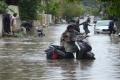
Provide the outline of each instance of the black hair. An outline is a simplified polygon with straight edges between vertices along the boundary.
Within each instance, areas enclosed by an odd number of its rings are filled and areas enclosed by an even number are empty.
[[[16,17],[17,15],[17,13],[14,13],[13,16]]]
[[[67,30],[75,28],[73,27],[75,26],[71,24],[67,26]]]

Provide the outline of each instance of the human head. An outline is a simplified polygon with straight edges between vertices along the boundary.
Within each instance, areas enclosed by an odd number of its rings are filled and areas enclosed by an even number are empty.
[[[16,17],[17,15],[17,13],[14,13],[13,16]]]
[[[77,24],[70,24],[74,27],[72,28],[77,27]]]
[[[74,29],[74,25],[71,24],[67,26],[67,31],[73,31]]]
[[[92,18],[88,17],[86,21],[86,22],[90,23],[90,19]]]

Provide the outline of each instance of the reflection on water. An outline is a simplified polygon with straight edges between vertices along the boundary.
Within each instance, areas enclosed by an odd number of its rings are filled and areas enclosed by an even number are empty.
[[[90,76],[90,74],[88,73],[92,65],[92,64],[94,61],[85,60],[81,61],[73,60],[50,60],[52,61],[48,61],[46,66],[47,66],[48,71],[46,75],[43,76],[48,76],[48,74],[50,78],[50,76],[52,77],[49,79],[53,80],[61,78],[60,79],[62,78],[64,80],[75,80],[84,79],[85,76]],[[91,77],[87,78],[90,79],[90,78]],[[56,79],[55,77],[56,75]]]
[[[45,34],[46,32],[46,36],[42,38],[36,38],[32,37],[24,38],[8,38],[0,39],[0,80],[119,80],[120,78],[120,44],[117,40],[119,39],[111,38],[110,36],[102,34],[95,35],[93,34],[90,35],[87,40],[89,41],[93,48],[93,52],[95,53],[96,60],[90,61],[92,60],[78,60],[74,59],[70,60],[46,60],[46,58],[44,52],[45,49],[48,48],[49,44],[53,43],[54,44],[59,44],[59,39],[61,34],[65,29],[66,25],[60,25],[62,26],[51,27],[47,28]]]

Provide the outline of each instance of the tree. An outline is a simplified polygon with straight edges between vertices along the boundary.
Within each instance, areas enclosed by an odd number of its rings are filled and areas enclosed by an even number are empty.
[[[5,0],[1,0],[0,3],[0,13],[2,13],[6,12],[7,7],[7,3],[6,5]]]
[[[105,8],[105,12],[108,16],[109,17],[114,17],[112,16],[116,17],[120,17],[120,13],[119,15],[120,9],[120,0],[97,0],[103,2],[104,4],[103,3],[103,8]]]
[[[58,15],[60,8],[59,0],[51,0],[48,4],[46,10],[48,11],[45,11],[49,14],[51,14],[55,16],[59,16]]]
[[[63,10],[61,2],[63,0],[46,0],[48,1],[46,7],[46,11],[44,11],[48,13],[46,14],[52,14],[54,22],[57,23],[60,19],[61,15],[62,17],[63,11]]]
[[[68,20],[74,17],[78,17],[84,14],[84,8],[82,4],[80,4],[80,0],[64,0],[62,4],[63,13],[63,17],[64,17]]]
[[[120,10],[120,0],[97,0],[103,2],[104,4],[105,12],[108,16],[110,19],[114,19],[116,21],[117,29],[118,29],[117,32],[120,32],[120,26],[119,28],[120,24],[120,12],[119,14]]]
[[[50,14],[51,14],[57,18],[66,17],[68,18],[77,17],[83,14],[84,10],[82,5],[80,4],[80,0],[49,0],[49,2],[47,2],[47,10],[46,8],[47,11],[46,12]]]
[[[83,14],[83,10],[84,10],[80,3],[80,0],[43,0],[43,1],[46,3],[41,5],[41,2],[42,0],[20,0],[19,3],[19,9],[20,15],[22,20],[34,20],[38,18],[37,15],[44,11],[45,11],[46,14],[52,14],[55,18],[59,18],[67,16],[70,17],[81,16],[79,15]]]
[[[64,8],[64,13],[62,14],[68,18],[77,17],[79,17],[81,15],[83,15],[84,11],[83,7],[81,5],[73,4],[68,4],[70,5],[66,5]]]
[[[41,0],[20,0],[19,3],[19,8],[20,16],[22,20],[36,20],[38,15],[40,3],[41,3]]]

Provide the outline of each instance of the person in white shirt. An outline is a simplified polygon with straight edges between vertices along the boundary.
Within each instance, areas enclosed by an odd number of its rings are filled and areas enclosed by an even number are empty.
[[[15,34],[16,28],[17,23],[16,22],[17,13],[14,13],[11,20],[11,29],[13,36]]]

